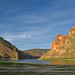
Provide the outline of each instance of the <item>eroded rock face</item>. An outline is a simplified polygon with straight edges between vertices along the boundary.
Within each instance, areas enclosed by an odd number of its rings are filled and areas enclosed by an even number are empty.
[[[59,34],[58,36],[57,34],[57,38],[60,40],[63,39],[63,35]]]
[[[69,35],[70,37],[70,35],[75,33],[75,26],[73,26],[71,30],[70,28]]]
[[[54,43],[52,41],[51,45],[51,49],[55,48],[54,47]]]
[[[41,57],[42,58],[75,58],[75,26],[74,26],[70,29],[69,34],[68,34],[64,36],[60,34],[56,36],[58,37],[54,39],[54,44],[52,41],[51,46],[51,50]]]
[[[66,39],[66,35],[64,38],[63,35],[59,34],[59,36],[58,34],[56,39],[55,37],[54,43],[51,44],[51,49],[62,49],[62,47],[61,47]]]
[[[55,37],[54,43],[51,43],[51,49],[62,49],[62,47],[66,40],[68,40],[67,36],[68,38],[70,35],[75,33],[75,26],[73,26],[71,30],[70,28],[69,34],[68,34],[63,37],[64,36],[60,34],[56,36],[58,37],[56,39]]]

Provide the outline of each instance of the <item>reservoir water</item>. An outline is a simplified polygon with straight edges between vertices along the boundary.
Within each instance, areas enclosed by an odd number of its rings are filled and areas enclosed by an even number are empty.
[[[39,64],[43,64],[56,65],[75,65],[75,60],[43,60],[31,59],[23,59],[25,60],[12,61],[7,61],[9,62],[13,62],[26,63],[30,63]]]

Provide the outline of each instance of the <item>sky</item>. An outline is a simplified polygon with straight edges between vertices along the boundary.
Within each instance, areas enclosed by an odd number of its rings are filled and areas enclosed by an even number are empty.
[[[75,0],[0,0],[0,37],[2,37],[6,40],[13,44],[14,45],[19,49],[21,50],[34,49],[40,48],[41,49],[50,49],[51,47],[51,42],[54,42],[54,40],[58,34],[62,34],[64,36],[67,34],[69,34],[69,30],[71,29],[74,24],[75,26]]]

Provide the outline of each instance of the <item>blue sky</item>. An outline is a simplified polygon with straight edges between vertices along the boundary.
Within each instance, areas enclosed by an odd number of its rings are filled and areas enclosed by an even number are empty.
[[[0,0],[0,36],[4,38],[6,40],[7,40],[17,47],[18,49],[22,50],[38,48],[51,48],[51,41],[52,43],[58,34],[62,34],[63,36],[69,33],[69,29],[71,29],[74,24],[75,26],[75,0]]]

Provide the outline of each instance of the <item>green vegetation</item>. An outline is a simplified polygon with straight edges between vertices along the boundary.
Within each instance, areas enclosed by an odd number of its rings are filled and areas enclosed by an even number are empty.
[[[75,75],[74,71],[73,73],[69,73],[65,72],[66,73],[63,72],[59,73],[55,72],[51,73],[47,72],[41,72],[43,73],[37,72],[15,72],[17,73],[13,72],[0,72],[1,75]]]
[[[37,64],[27,63],[20,63],[8,62],[0,62],[0,66],[19,66],[17,65],[21,66],[25,65],[34,66],[41,66],[41,64]]]
[[[38,58],[40,59],[36,59],[39,60],[75,60],[75,58]]]
[[[5,62],[0,62],[0,75],[75,75],[75,66],[73,65],[74,66],[70,65],[71,66],[67,65],[47,65],[33,64],[23,63],[19,63]],[[4,73],[4,71],[5,71],[5,72]]]

